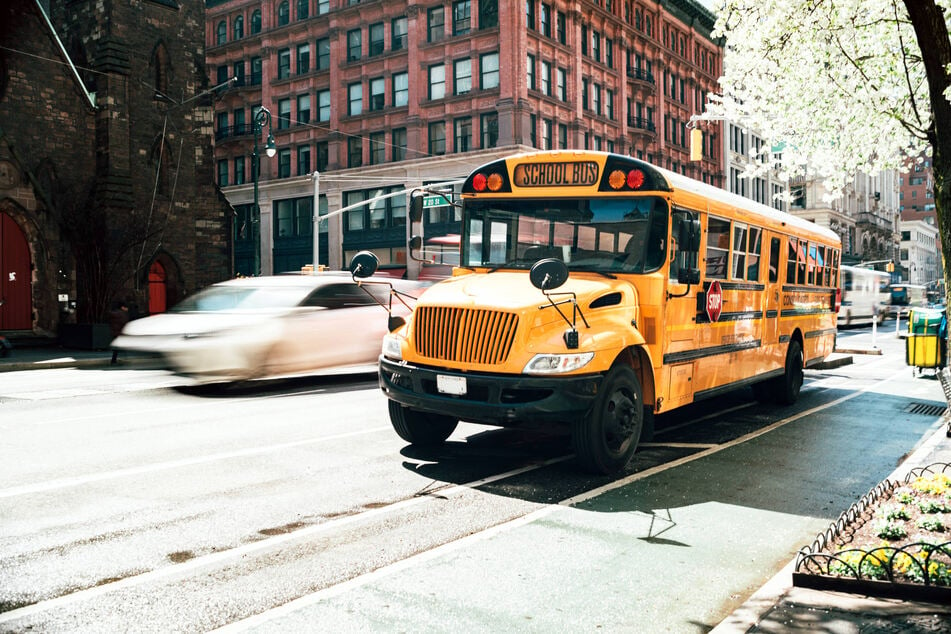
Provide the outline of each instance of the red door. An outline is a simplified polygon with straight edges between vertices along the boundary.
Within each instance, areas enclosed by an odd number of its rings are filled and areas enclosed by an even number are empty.
[[[165,312],[167,307],[166,302],[167,291],[166,284],[166,272],[164,267],[160,262],[156,261],[152,263],[149,272],[149,314],[155,314]]]
[[[0,302],[0,330],[32,330],[31,260],[29,247],[25,235],[15,221],[7,213],[0,212]]]

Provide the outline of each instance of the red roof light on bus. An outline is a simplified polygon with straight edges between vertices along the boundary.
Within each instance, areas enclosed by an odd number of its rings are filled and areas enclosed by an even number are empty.
[[[627,173],[627,185],[632,189],[637,190],[645,183],[645,173],[639,169],[634,169]]]
[[[473,176],[472,182],[472,186],[475,191],[480,192],[485,191],[487,185],[487,181],[486,176],[482,173],[478,173]]]

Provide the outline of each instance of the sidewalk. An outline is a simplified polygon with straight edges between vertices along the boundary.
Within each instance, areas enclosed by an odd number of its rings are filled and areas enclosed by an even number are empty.
[[[794,562],[790,562],[742,605],[712,630],[713,634],[755,633],[786,634],[809,632],[824,632],[832,634],[914,633],[927,632],[951,634],[951,605],[869,597],[852,594],[792,587],[792,575]],[[54,368],[109,367],[111,359],[111,350],[80,350],[63,348],[56,345],[15,347],[7,357],[0,357],[0,372]],[[911,469],[937,463],[951,463],[951,439],[946,436],[947,422],[950,414],[946,413],[936,425],[935,431],[888,478],[901,481]],[[122,354],[117,367],[149,367],[157,361],[148,357]],[[849,353],[869,354],[869,350],[841,350],[826,360],[830,368],[850,362]]]

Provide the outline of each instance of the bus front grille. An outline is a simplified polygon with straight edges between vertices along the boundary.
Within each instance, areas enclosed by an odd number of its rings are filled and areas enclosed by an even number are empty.
[[[518,321],[517,315],[493,310],[426,306],[417,308],[414,320],[416,348],[421,356],[439,360],[466,363],[491,365],[504,363],[508,356],[516,332]]]

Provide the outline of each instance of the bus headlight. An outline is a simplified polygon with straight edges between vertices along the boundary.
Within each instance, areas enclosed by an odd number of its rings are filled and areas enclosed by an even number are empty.
[[[527,374],[553,374],[570,372],[582,368],[594,358],[594,352],[588,352],[584,353],[556,354],[538,354],[533,357],[524,368],[523,372]]]
[[[382,346],[382,355],[389,359],[401,361],[402,359],[401,346],[403,339],[403,337],[393,334],[388,334],[384,336]]]

